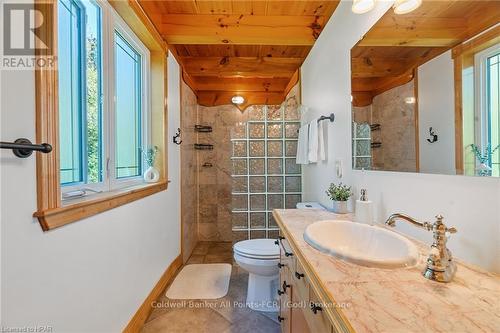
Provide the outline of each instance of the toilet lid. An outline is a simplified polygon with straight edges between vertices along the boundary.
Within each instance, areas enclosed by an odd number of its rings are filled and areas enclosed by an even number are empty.
[[[263,257],[267,258],[272,257],[279,257],[280,251],[279,246],[274,243],[276,241],[273,239],[253,239],[251,240],[246,240],[238,242],[234,244],[233,248],[235,252],[243,254],[247,256]]]

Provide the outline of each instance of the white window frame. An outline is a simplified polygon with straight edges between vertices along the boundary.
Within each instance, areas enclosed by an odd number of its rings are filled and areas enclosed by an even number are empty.
[[[109,9],[113,12],[109,35],[110,41],[112,46],[111,50],[116,51],[114,47],[115,43],[115,31],[119,33],[134,49],[141,57],[141,124],[142,128],[141,132],[142,136],[141,140],[143,147],[149,147],[151,140],[150,135],[151,131],[150,116],[150,109],[150,52],[119,15],[111,8]],[[142,174],[137,176],[118,179],[116,178],[115,159],[115,136],[116,94],[114,80],[110,80],[111,97],[109,107],[110,121],[109,142],[108,169],[110,184],[110,190],[113,190],[136,185],[144,182]],[[109,78],[115,78],[115,53],[111,55],[112,60],[109,64],[108,73]],[[141,170],[144,171],[144,160],[141,155]]]
[[[486,90],[487,88],[487,59],[492,56],[497,55],[500,51],[500,44],[496,44],[474,55],[474,80],[475,126],[475,142],[480,144],[480,147],[485,147],[488,143],[488,101],[487,99],[488,95]]]
[[[115,75],[115,30],[141,55],[141,133],[142,147],[148,147],[151,142],[151,96],[150,53],[148,49],[107,1],[95,0],[93,2],[101,8],[101,43],[102,63],[101,74],[102,94],[101,98],[102,108],[102,181],[98,183],[80,183],[72,185],[61,185],[62,201],[67,204],[73,203],[81,197],[65,198],[64,196],[70,192],[90,189],[91,191],[85,191],[87,196],[96,193],[112,191],[142,184],[144,183],[142,174],[134,177],[115,179],[115,111],[116,94],[114,81]],[[141,155],[141,170],[144,171],[145,163]]]

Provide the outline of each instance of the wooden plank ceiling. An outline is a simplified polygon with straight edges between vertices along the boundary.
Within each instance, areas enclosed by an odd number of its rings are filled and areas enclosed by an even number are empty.
[[[500,1],[459,0],[435,1],[425,0],[419,9],[405,15],[395,15],[392,9],[386,13],[351,51],[353,106],[365,106],[371,104],[373,97],[385,91],[408,82],[414,77],[414,72],[417,67],[453,47],[500,22]]]
[[[290,0],[283,1],[267,0],[221,0],[217,1],[205,0],[174,0],[170,1],[138,0],[142,7],[166,42],[183,69],[183,78],[197,95],[199,104],[207,106],[230,104],[232,95],[242,95],[246,101],[240,108],[253,104],[278,104],[283,101],[289,89],[298,79],[298,70],[324,26],[340,2],[336,0],[316,1],[304,0],[300,1]]]

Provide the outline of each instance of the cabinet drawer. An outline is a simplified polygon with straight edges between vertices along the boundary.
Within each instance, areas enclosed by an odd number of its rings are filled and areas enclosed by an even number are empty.
[[[304,300],[308,300],[309,296],[309,281],[304,269],[297,258],[295,258],[293,268],[294,266],[294,270],[291,274],[293,279],[294,291],[298,298]]]
[[[312,288],[309,288],[309,297],[308,308],[304,309],[304,315],[311,332],[320,333],[333,333],[333,327],[330,322],[323,308],[321,301]]]

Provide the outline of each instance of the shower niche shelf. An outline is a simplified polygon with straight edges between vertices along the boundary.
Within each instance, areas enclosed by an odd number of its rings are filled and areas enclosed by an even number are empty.
[[[195,130],[196,132],[200,132],[207,133],[212,132],[212,128],[211,126],[199,125],[195,125]]]
[[[211,144],[194,144],[194,149],[197,150],[213,150],[213,145]]]

